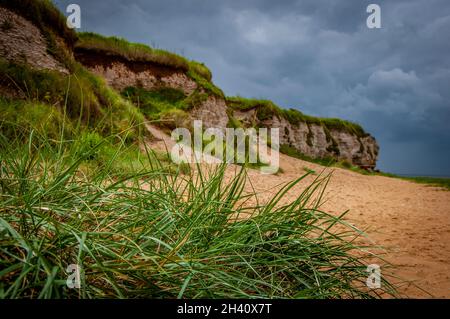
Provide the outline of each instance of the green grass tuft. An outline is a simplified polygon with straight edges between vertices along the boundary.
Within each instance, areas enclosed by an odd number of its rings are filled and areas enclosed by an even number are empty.
[[[27,134],[34,130],[39,134],[46,137],[50,140],[59,140],[61,132],[63,132],[65,136],[74,136],[74,130],[73,123],[64,120],[64,115],[59,109],[47,104],[23,101],[10,101],[0,98],[0,130],[5,137],[14,138],[17,134],[18,131]]]
[[[178,172],[170,173],[157,164],[151,169],[142,166],[125,173],[113,172],[114,162],[122,162],[120,147],[101,165],[86,168],[86,164],[96,160],[104,142],[100,136],[85,135],[81,144],[62,140],[60,145],[50,145],[33,132],[25,143],[0,137],[0,298],[372,298],[395,293],[384,270],[382,289],[369,291],[366,287],[366,259],[361,253],[368,247],[357,246],[353,240],[362,234],[340,219],[321,211],[312,198],[321,194],[328,178],[319,178],[294,200],[284,205],[279,205],[285,193],[306,176],[288,184],[265,205],[250,205],[243,190],[245,183],[245,169],[241,170],[229,181],[224,179],[225,167],[219,166],[206,174],[182,175]],[[66,286],[67,266],[78,264],[82,268],[81,289],[70,289]]]
[[[67,115],[72,121],[74,127],[82,125],[107,135],[123,132],[127,132],[129,141],[134,140],[139,134],[138,130],[144,119],[141,113],[130,103],[126,101],[105,84],[104,80],[87,71],[80,64],[75,64],[75,70],[73,74],[67,75],[54,71],[46,70],[35,70],[26,65],[11,63],[0,59],[0,86],[7,87],[19,93],[28,104],[27,108],[31,108],[34,102],[37,108],[42,108],[43,103],[56,108],[55,112]],[[19,105],[23,102],[8,101],[4,99],[0,102],[4,105],[10,103]]]
[[[212,80],[212,74],[208,67],[204,64],[199,62],[194,61],[190,61],[189,64],[189,70],[191,70],[194,75],[199,75],[204,79],[209,82],[213,81]]]
[[[136,87],[128,87],[121,92],[122,96],[127,99],[139,108],[144,115],[155,123],[164,128],[171,129],[187,125],[188,115],[187,111],[193,108],[192,102],[196,95],[195,93],[188,97],[180,90],[169,88],[164,88],[156,89],[151,91]]]
[[[158,49],[154,49],[146,45],[138,43],[131,43],[124,39],[117,37],[107,37],[91,32],[83,32],[78,34],[79,39],[75,47],[90,50],[100,51],[112,55],[116,55],[130,61],[147,62],[182,70],[186,72],[190,69],[188,60],[176,54],[166,51]]]

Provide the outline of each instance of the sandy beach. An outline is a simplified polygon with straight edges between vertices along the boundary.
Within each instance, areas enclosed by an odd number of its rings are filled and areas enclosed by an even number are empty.
[[[327,168],[324,173],[333,172],[326,190],[325,200],[321,209],[337,216],[348,210],[345,219],[359,229],[365,231],[374,244],[384,247],[387,253],[384,258],[396,267],[394,274],[403,280],[413,282],[414,284],[403,283],[399,289],[400,294],[413,298],[423,298],[431,296],[437,298],[450,298],[450,250],[448,246],[450,239],[450,192],[441,188],[424,185],[399,179],[380,176],[368,176],[338,168]],[[305,168],[321,173],[325,167],[282,155],[280,161],[283,173],[276,175],[264,175],[255,170],[249,171],[249,176],[260,198],[268,197],[279,189],[279,185],[292,181],[305,173]],[[286,200],[292,200],[316,177],[311,175],[289,192]]]
[[[324,211],[339,216],[347,210],[345,220],[366,233],[372,244],[383,247],[383,258],[394,266],[393,275],[399,278],[399,292],[403,297],[416,298],[450,298],[450,250],[448,246],[450,239],[450,192],[442,188],[420,184],[396,178],[366,175],[339,168],[326,168],[319,165],[280,154],[281,173],[274,175],[266,175],[257,170],[248,170],[249,181],[246,186],[248,192],[257,191],[258,201],[263,202],[277,192],[281,186],[298,178],[310,170],[323,175],[332,173],[321,208]],[[170,149],[174,142],[165,134],[155,127],[146,126],[155,139],[149,144],[152,148],[161,150]],[[284,202],[293,201],[318,175],[312,174],[303,180],[287,193]],[[234,174],[236,166],[230,164],[227,174],[230,176]]]

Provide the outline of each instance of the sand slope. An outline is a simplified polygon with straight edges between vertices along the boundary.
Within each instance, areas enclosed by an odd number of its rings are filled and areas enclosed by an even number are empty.
[[[343,169],[333,168],[325,170],[333,173],[326,191],[325,201],[322,207],[324,211],[338,215],[349,210],[345,218],[355,226],[365,231],[376,244],[385,247],[387,251],[386,259],[397,267],[394,274],[414,283],[429,293],[428,294],[413,285],[403,284],[399,291],[409,297],[432,297],[450,298],[450,192],[436,187],[432,187],[398,179],[379,176],[366,176]],[[290,182],[305,173],[305,168],[312,169],[319,173],[325,168],[321,166],[282,155],[280,161],[284,173],[275,176],[263,175],[256,171],[249,173],[255,188],[263,196],[270,196],[280,183]],[[293,198],[315,177],[310,176],[287,195]]]

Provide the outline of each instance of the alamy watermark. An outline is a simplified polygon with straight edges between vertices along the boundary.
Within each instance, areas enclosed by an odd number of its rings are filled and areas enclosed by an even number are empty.
[[[367,7],[366,12],[370,14],[366,20],[366,24],[369,29],[381,29],[381,9],[380,5],[376,4],[369,4]],[[81,28],[81,9],[80,5],[76,4],[69,4],[66,9],[66,13],[68,13],[67,20],[67,26],[72,29],[77,29]]]
[[[186,128],[177,128],[172,133],[172,138],[176,143],[171,152],[171,158],[173,162],[177,164],[186,163],[205,163],[214,164],[221,163],[254,164],[258,165],[262,173],[267,174],[274,174],[278,172],[279,168],[279,128],[274,128],[270,129],[264,128],[257,129],[253,128],[244,129],[242,128],[228,128],[224,129],[218,128],[209,128],[203,131],[203,125],[202,121],[194,121],[193,134]]]
[[[81,280],[82,270],[80,266],[76,264],[72,264],[67,267],[66,271],[68,275],[66,282],[67,287],[71,289],[80,289],[81,287]]]
[[[369,274],[367,278],[366,283],[367,287],[371,289],[377,289],[381,288],[381,268],[379,265],[375,264],[371,264],[370,266],[369,264],[366,270]]]
[[[67,6],[66,11],[69,14],[66,21],[67,27],[73,29],[77,29],[81,28],[81,9],[80,5],[76,4],[71,4]]]
[[[369,29],[380,29],[381,27],[381,7],[377,4],[371,4],[366,8],[367,13],[370,13],[366,21],[366,24]]]

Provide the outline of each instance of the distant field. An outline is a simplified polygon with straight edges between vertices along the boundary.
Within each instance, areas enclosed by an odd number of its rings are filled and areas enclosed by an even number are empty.
[[[411,176],[399,175],[388,173],[380,173],[381,175],[389,177],[399,178],[416,182],[422,184],[428,184],[431,186],[440,186],[450,190],[450,178],[448,177],[438,177],[416,176]]]
[[[424,184],[428,184],[445,187],[449,190],[450,190],[450,178],[429,177],[428,177],[400,177],[402,178],[414,181],[418,183]]]

